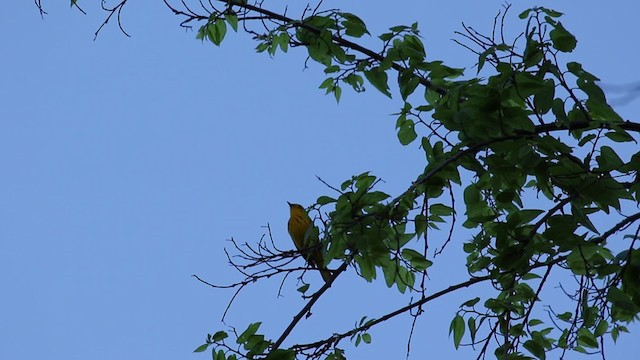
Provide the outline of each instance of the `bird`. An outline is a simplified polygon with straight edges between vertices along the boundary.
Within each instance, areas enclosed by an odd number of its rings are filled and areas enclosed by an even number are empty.
[[[302,252],[303,256],[309,265],[318,269],[324,281],[329,282],[332,277],[331,271],[327,269],[324,263],[324,258],[321,249],[317,247],[308,251],[303,251],[319,244],[319,241],[317,237],[312,238],[313,223],[303,206],[293,203],[287,202],[290,208],[290,217],[288,221],[288,231],[297,249]]]

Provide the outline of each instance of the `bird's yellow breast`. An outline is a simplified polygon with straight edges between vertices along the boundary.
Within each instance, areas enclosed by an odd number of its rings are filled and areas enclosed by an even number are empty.
[[[299,250],[305,248],[305,236],[307,232],[311,225],[311,220],[308,216],[303,210],[302,212],[296,211],[295,214],[293,209],[292,209],[290,218],[288,222],[288,231],[294,243]]]

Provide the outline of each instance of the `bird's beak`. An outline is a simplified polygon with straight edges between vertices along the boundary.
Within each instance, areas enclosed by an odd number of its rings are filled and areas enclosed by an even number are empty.
[[[292,204],[291,203],[287,201],[287,203],[291,208]]]

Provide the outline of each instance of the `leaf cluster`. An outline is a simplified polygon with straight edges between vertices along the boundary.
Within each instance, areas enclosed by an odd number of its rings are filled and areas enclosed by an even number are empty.
[[[380,49],[376,52],[353,42],[370,34],[363,20],[350,12],[309,10],[298,21],[240,1],[228,1],[222,10],[213,8],[205,17],[191,13],[186,21],[204,21],[196,37],[220,45],[225,36],[227,24],[236,30],[240,23],[258,42],[257,51],[273,55],[296,47],[305,49],[309,60],[321,65],[328,76],[319,86],[339,100],[344,86],[358,92],[365,91],[365,81],[386,97],[399,96],[402,103],[395,122],[399,142],[406,147],[418,143],[425,153],[425,164],[415,171],[415,180],[395,197],[378,189],[381,180],[369,172],[353,176],[338,187],[329,186],[335,194],[320,196],[313,208],[322,223],[318,231],[327,265],[337,263],[370,282],[382,275],[385,283],[401,292],[420,293],[420,299],[401,309],[314,343],[296,345],[285,351],[261,338],[238,352],[249,358],[255,354],[345,359],[344,350],[336,345],[345,337],[357,344],[373,341],[367,330],[390,318],[411,311],[417,320],[423,304],[453,291],[482,282],[490,283],[494,292],[463,302],[448,328],[455,346],[474,346],[481,357],[491,350],[498,359],[544,359],[552,351],[602,352],[603,336],[610,336],[615,341],[640,312],[640,211],[640,152],[623,154],[637,142],[640,124],[623,120],[608,102],[598,78],[577,61],[562,62],[578,45],[577,39],[561,22],[562,13],[539,6],[520,13],[524,31],[509,39],[502,24],[494,24],[493,33],[484,36],[466,25],[456,41],[477,56],[475,76],[428,57],[417,25],[395,26],[379,36]],[[452,240],[466,255],[467,281],[429,295],[425,286],[427,272]],[[544,304],[552,270],[574,280],[572,289],[564,289],[568,304]],[[433,255],[429,254],[431,234],[446,233]],[[265,29],[257,30],[246,27],[257,18]],[[466,238],[454,237],[454,232],[469,234]]]

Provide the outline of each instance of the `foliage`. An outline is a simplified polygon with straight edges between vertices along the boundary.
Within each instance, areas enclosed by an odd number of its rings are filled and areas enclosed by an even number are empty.
[[[373,341],[367,330],[456,290],[482,283],[490,283],[495,291],[463,302],[448,327],[454,347],[475,345],[480,358],[491,349],[497,359],[545,359],[551,352],[603,352],[602,338],[609,336],[615,341],[640,312],[640,178],[640,153],[623,154],[637,143],[640,124],[623,120],[609,104],[597,78],[576,61],[565,62],[579,42],[561,22],[562,13],[539,6],[520,13],[524,30],[510,41],[503,31],[508,6],[490,36],[465,27],[456,41],[478,56],[474,75],[427,58],[417,23],[407,26],[394,26],[377,37],[381,43],[378,52],[357,44],[358,39],[372,36],[362,18],[347,12],[306,7],[299,21],[266,9],[259,3],[236,0],[199,3],[201,14],[186,2],[166,3],[187,28],[198,23],[197,38],[220,46],[229,30],[243,29],[258,42],[256,50],[274,56],[294,48],[304,48],[309,58],[322,66],[327,77],[319,86],[339,101],[344,87],[360,93],[370,86],[389,98],[399,96],[401,103],[396,122],[398,141],[403,145],[419,143],[425,154],[425,168],[416,170],[416,180],[403,192],[393,196],[376,189],[379,179],[368,172],[354,176],[337,188],[327,184],[333,194],[320,196],[312,209],[322,223],[318,229],[327,261],[338,265],[334,279],[351,268],[366,281],[375,281],[380,273],[389,288],[421,294],[419,300],[383,316],[358,321],[354,328],[311,343],[280,347],[300,320],[331,286],[331,281],[309,296],[307,284],[298,289],[309,301],[275,342],[258,333],[260,323],[251,324],[240,334],[221,331],[209,336],[196,352],[212,348],[213,359],[346,359],[342,341],[349,337],[356,345]],[[289,266],[299,252],[278,250],[266,239],[248,250],[237,247],[241,261],[231,261],[247,278],[232,286],[240,289],[259,279],[306,270]],[[474,232],[462,245],[469,279],[436,292],[426,290],[424,280],[436,254],[445,251],[459,225]],[[539,309],[551,271],[569,274],[576,284],[565,290],[570,304],[545,304],[549,319],[541,318]],[[430,256],[430,234],[443,231],[448,237]],[[235,345],[227,340],[230,334],[235,338]]]

